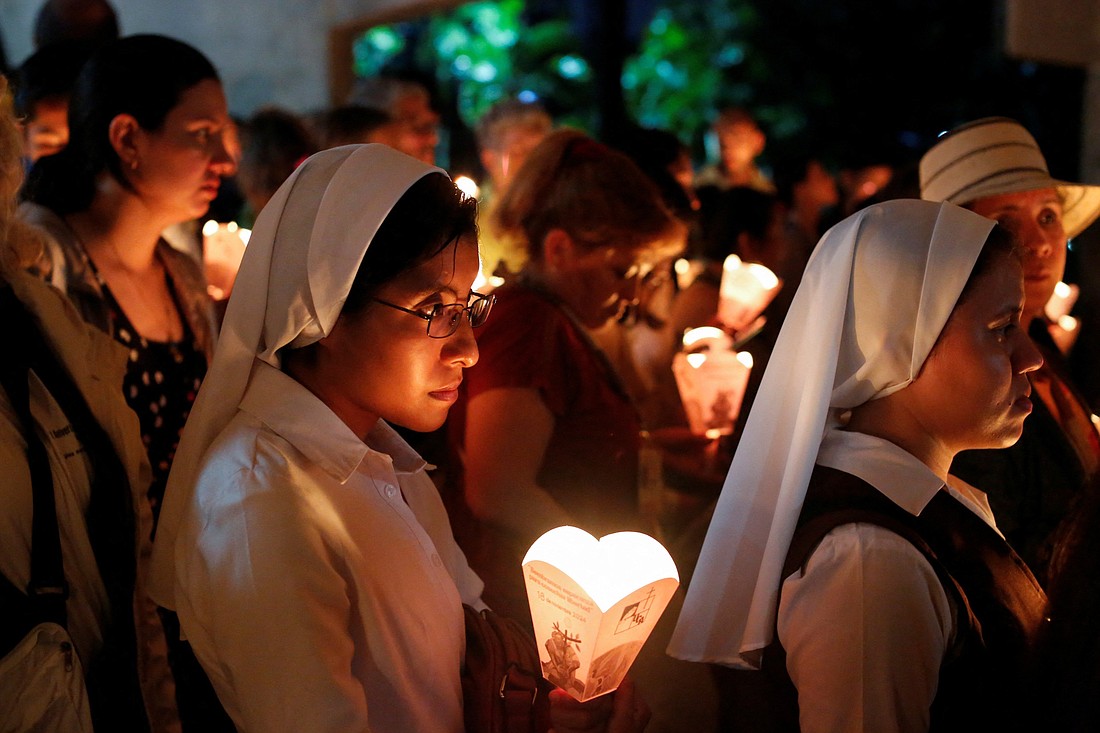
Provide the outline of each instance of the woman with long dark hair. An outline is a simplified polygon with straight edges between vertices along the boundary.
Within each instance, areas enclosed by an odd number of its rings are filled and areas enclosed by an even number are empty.
[[[214,68],[200,52],[183,42],[157,35],[135,35],[115,41],[93,55],[82,70],[70,103],[70,142],[60,153],[40,159],[29,173],[22,216],[51,235],[44,274],[69,297],[85,319],[110,334],[131,352],[124,394],[138,416],[154,476],[148,496],[155,521],[179,435],[212,354],[215,329],[213,312],[200,268],[191,257],[172,248],[160,235],[169,226],[202,217],[218,192],[221,179],[234,173],[236,165],[230,153],[232,128],[222,87]]]

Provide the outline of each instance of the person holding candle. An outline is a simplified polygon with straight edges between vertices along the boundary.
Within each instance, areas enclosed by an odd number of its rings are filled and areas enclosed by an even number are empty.
[[[596,536],[615,530],[637,528],[637,472],[640,422],[638,412],[621,377],[588,333],[619,317],[650,268],[684,246],[685,227],[662,205],[656,188],[630,159],[579,132],[563,129],[551,133],[532,151],[496,207],[501,229],[523,239],[530,255],[522,275],[500,288],[494,321],[478,336],[482,359],[469,373],[447,428],[457,461],[448,466],[448,490],[459,526],[456,533],[476,570],[487,580],[489,605],[529,619],[521,563],[528,546],[546,530],[573,523]]]
[[[700,215],[702,270],[687,287],[677,293],[673,302],[670,319],[677,346],[685,330],[706,325],[721,325],[717,319],[719,310],[719,292],[725,259],[731,254],[737,254],[743,261],[761,263],[777,274],[784,272],[786,243],[783,234],[783,210],[775,196],[746,187],[723,189],[708,187],[699,192],[701,206]],[[774,322],[776,331],[782,321],[783,312],[772,315],[769,308],[769,322]]]
[[[720,290],[724,262],[729,255],[736,254],[745,262],[761,263],[778,273],[784,248],[783,225],[783,210],[774,196],[746,187],[723,189],[708,187],[700,192],[701,212],[702,269],[689,285],[675,294],[670,311],[670,332],[672,339],[665,364],[670,364],[675,353],[682,350],[682,338],[689,329],[705,326],[725,326],[719,319]],[[740,425],[747,415],[767,361],[771,346],[785,314],[781,310],[789,304],[786,283],[781,283],[779,294],[780,302],[771,301],[765,312],[765,325],[761,334],[732,334],[736,337],[751,336],[742,348],[751,354],[754,365],[740,415]],[[685,424],[679,395],[671,378],[670,369],[661,371],[659,383],[667,426]]]
[[[1058,327],[1045,316],[1045,307],[1065,271],[1068,239],[1079,234],[1100,215],[1100,188],[1053,180],[1036,141],[1022,125],[1007,118],[986,118],[960,126],[941,137],[920,161],[921,195],[923,199],[956,203],[1002,223],[1013,232],[1024,252],[1025,296],[1023,326],[1040,348],[1045,365],[1030,374],[1035,408],[1019,441],[1010,448],[962,452],[956,459],[952,472],[988,492],[1003,532],[1040,579],[1045,579],[1059,524],[1071,514],[1085,484],[1100,474],[1100,442],[1088,403],[1079,393],[1049,329]]]
[[[245,731],[462,731],[463,703],[460,673],[465,647],[462,603],[482,610],[481,584],[452,538],[448,517],[423,460],[390,428],[390,423],[425,432],[442,426],[466,371],[479,357],[472,330],[488,319],[494,298],[472,291],[478,268],[475,203],[456,188],[444,172],[380,144],[342,146],[310,156],[279,189],[258,217],[226,314],[219,348],[188,424],[170,481],[154,552],[153,596],[178,611],[181,624],[238,729]],[[551,712],[557,730],[640,731],[646,713],[627,687],[612,699],[582,706],[563,692],[552,694]]]
[[[1043,362],[1021,325],[1025,304],[1022,267],[1008,234],[990,220],[950,204],[897,199],[868,207],[835,225],[818,244],[784,323],[717,506],[668,652],[677,657],[716,664],[725,685],[728,722],[740,721],[748,731],[864,731],[995,730],[1009,728],[1022,701],[1027,653],[1045,606],[1043,591],[998,530],[984,494],[949,473],[952,457],[963,449],[1005,447],[1018,439],[1032,407],[1029,375]]]

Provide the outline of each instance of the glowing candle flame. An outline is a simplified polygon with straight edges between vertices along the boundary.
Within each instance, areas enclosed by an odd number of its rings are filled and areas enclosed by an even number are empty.
[[[480,194],[480,189],[477,183],[471,178],[467,176],[461,175],[453,179],[454,185],[465,194],[472,198],[478,198]]]
[[[720,286],[720,296],[718,318],[726,326],[736,332],[746,327],[760,316],[779,290],[780,282],[777,276],[766,267],[758,263],[745,263],[736,255],[729,255],[723,265],[723,274]]]

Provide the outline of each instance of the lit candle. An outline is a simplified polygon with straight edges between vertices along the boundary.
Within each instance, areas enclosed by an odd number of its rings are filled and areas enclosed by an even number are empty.
[[[740,331],[757,319],[775,296],[780,288],[780,281],[772,271],[758,263],[745,263],[736,255],[729,255],[723,265],[718,312],[719,321],[734,332]]]
[[[730,337],[719,329],[704,327],[688,331],[683,338],[686,351],[674,355],[672,368],[678,389],[692,433],[714,439],[731,433],[740,411],[753,361],[750,353],[732,351]]]
[[[675,261],[674,266],[674,270],[677,281],[677,285],[680,290],[686,290],[695,280],[701,272],[705,269],[705,265],[702,261],[680,258]]]
[[[1068,355],[1072,349],[1079,335],[1079,321],[1075,317],[1068,315],[1062,315],[1048,326],[1048,332],[1058,348],[1063,355]]]
[[[252,230],[240,228],[236,222],[220,223],[210,219],[203,226],[203,260],[204,270],[208,285],[208,292],[213,300],[222,300],[229,297],[246,246]]]
[[[1046,304],[1044,309],[1047,316],[1051,321],[1058,322],[1063,316],[1067,316],[1072,309],[1079,295],[1079,286],[1058,282],[1055,287],[1052,295]]]
[[[461,175],[454,178],[453,182],[456,187],[469,197],[475,199],[479,198],[480,193],[480,189],[477,183],[471,178],[467,176]]]
[[[654,538],[638,532],[619,532],[597,539],[578,527],[565,526],[552,529],[535,541],[522,560],[535,637],[538,641],[542,671],[545,678],[581,701],[616,690],[679,586],[678,572],[668,551]]]

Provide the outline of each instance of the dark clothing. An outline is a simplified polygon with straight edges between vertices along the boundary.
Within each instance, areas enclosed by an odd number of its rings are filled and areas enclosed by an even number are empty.
[[[1046,579],[1052,548],[1063,520],[1073,512],[1085,484],[1100,462],[1100,445],[1085,402],[1076,392],[1065,368],[1063,360],[1046,331],[1044,323],[1037,320],[1030,333],[1044,357],[1044,366],[1029,376],[1033,386],[1033,412],[1025,421],[1022,436],[1016,444],[1004,449],[965,451],[957,455],[951,467],[951,473],[987,493],[994,515],[1007,540],[1043,583]],[[1043,393],[1055,395],[1055,404],[1049,404]],[[1047,386],[1041,390],[1039,380],[1045,380]]]
[[[931,710],[931,731],[1006,730],[1014,727],[1022,707],[1025,664],[1033,637],[1044,614],[1046,597],[1028,568],[1005,541],[984,521],[942,489],[916,518],[861,479],[834,469],[816,466],[783,570],[784,578],[804,567],[823,537],[837,526],[857,522],[879,525],[907,539],[929,560],[957,610],[955,640],[941,668],[938,691]],[[776,632],[770,645],[764,649],[761,672],[715,668],[723,698],[724,729],[742,731],[795,732],[799,730],[797,692],[786,670],[785,654]]]

